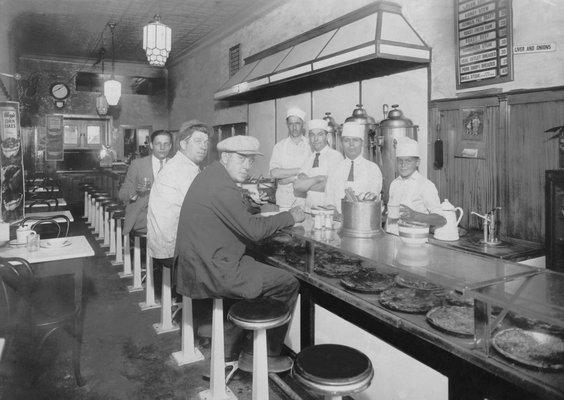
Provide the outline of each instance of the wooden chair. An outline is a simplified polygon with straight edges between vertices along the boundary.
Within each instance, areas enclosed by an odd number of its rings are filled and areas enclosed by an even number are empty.
[[[23,315],[12,315],[13,319],[19,318],[25,321],[32,338],[37,334],[41,334],[40,339],[30,341],[30,343],[37,343],[36,353],[34,359],[38,360],[41,350],[49,337],[62,328],[73,338],[72,359],[75,379],[78,386],[83,386],[85,382],[80,372],[80,358],[82,335],[82,327],[80,319],[80,307],[76,307],[73,302],[64,301],[56,302],[57,293],[47,292],[49,288],[42,279],[37,278],[28,262],[21,258],[0,258],[0,278],[5,292],[11,304],[23,304]],[[18,307],[11,306],[9,311],[14,312]]]

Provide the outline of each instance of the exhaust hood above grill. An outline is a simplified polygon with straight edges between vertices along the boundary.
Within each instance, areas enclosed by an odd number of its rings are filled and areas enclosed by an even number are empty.
[[[329,86],[349,80],[366,79],[370,77],[387,75],[429,65],[432,51],[401,14],[401,7],[395,3],[385,2],[375,2],[296,37],[272,47],[245,59],[245,65],[215,93],[215,100],[250,98],[256,92],[296,85],[303,91],[308,89],[308,82],[315,86]]]

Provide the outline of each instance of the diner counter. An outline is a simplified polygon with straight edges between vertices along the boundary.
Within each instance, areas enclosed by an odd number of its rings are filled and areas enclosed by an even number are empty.
[[[351,322],[366,329],[379,325],[385,328],[373,328],[375,336],[380,336],[382,329],[395,329],[447,352],[452,356],[469,363],[537,396],[544,399],[564,398],[564,372],[544,372],[517,364],[504,358],[491,348],[492,332],[513,327],[512,319],[505,315],[510,311],[555,324],[564,332],[564,275],[557,274],[555,279],[547,279],[545,275],[554,273],[501,259],[477,255],[453,247],[436,245],[434,241],[418,247],[407,246],[396,236],[383,233],[379,237],[368,239],[340,237],[337,230],[312,230],[312,222],[308,218],[305,222],[284,231],[296,241],[301,242],[305,251],[298,251],[304,262],[289,262],[285,256],[271,252],[276,247],[262,246],[258,250],[268,262],[288,270],[309,287],[314,288],[305,292],[319,291],[333,299],[322,306],[333,308],[332,304],[344,304],[350,309],[341,316],[353,315],[355,310],[371,315],[373,324],[360,320]],[[340,254],[359,257],[364,260],[363,267],[375,268],[380,272],[411,278],[422,279],[440,286],[447,290],[473,297],[476,314],[482,306],[491,311],[494,306],[502,310],[499,320],[484,323],[476,320],[475,337],[457,337],[434,328],[427,322],[425,314],[413,314],[389,310],[378,303],[381,295],[355,292],[345,289],[338,278],[331,278],[317,272],[314,267],[316,251],[322,253],[327,249],[339,250]],[[303,346],[314,342],[312,316],[301,315],[301,337]],[[549,294],[545,285],[531,284],[537,277],[544,277],[544,281],[554,281]],[[330,312],[343,314],[342,306],[336,306]],[[409,354],[409,350],[401,347],[405,344],[390,343]],[[499,285],[492,294],[482,289]],[[310,310],[313,314],[313,307],[302,305],[301,311]],[[429,359],[419,359],[424,363],[436,367]],[[440,372],[450,377],[448,368]],[[523,290],[527,284],[535,290]],[[302,302],[310,302],[302,293]],[[516,301],[520,293],[523,298],[521,302]],[[394,334],[387,339],[394,341]],[[513,288],[507,282],[516,283]]]

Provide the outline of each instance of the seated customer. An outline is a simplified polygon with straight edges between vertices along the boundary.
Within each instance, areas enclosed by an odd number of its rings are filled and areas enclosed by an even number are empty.
[[[390,233],[398,234],[398,223],[399,219],[406,222],[425,224],[439,227],[445,224],[446,220],[442,215],[441,203],[435,185],[417,171],[420,163],[418,142],[406,137],[397,139],[396,153],[397,169],[399,176],[391,182],[389,192],[388,211],[386,231]]]
[[[328,126],[326,121],[322,119],[315,119],[308,122],[308,137],[313,153],[306,160],[302,166],[299,174],[294,182],[294,192],[297,197],[305,198],[305,203],[306,209],[325,204],[325,188],[327,177],[343,159],[343,155],[329,146],[327,136],[328,130]]]
[[[156,177],[149,196],[147,223],[147,237],[149,253],[154,259],[155,267],[172,268],[180,210],[186,194],[193,180],[200,171],[200,165],[207,155],[208,149],[208,127],[197,121],[189,121],[182,125],[177,135],[177,139],[179,148],[174,157],[170,160]],[[159,268],[155,272],[155,286],[158,294],[161,289],[161,272]]]
[[[328,176],[325,193],[326,197],[325,201],[327,206],[333,206],[341,213],[341,200],[345,197],[345,188],[350,188],[354,191],[356,195],[361,195],[367,199],[372,199],[379,198],[382,187],[382,175],[378,165],[364,158],[362,154],[365,145],[364,140],[364,126],[353,122],[348,122],[343,125],[342,135],[342,145],[346,158],[337,165]]]
[[[258,139],[250,136],[233,136],[218,143],[217,148],[220,153],[220,160],[212,163],[194,179],[184,200],[180,213],[175,253],[177,257],[177,292],[193,299],[214,298],[249,299],[261,297],[282,301],[293,311],[298,293],[299,283],[291,274],[283,270],[257,261],[245,253],[247,243],[259,241],[271,235],[281,228],[288,227],[305,219],[304,213],[299,206],[269,217],[253,216],[247,211],[242,201],[242,189],[236,184],[246,181],[256,156],[260,155]],[[280,372],[291,368],[291,359],[280,356],[288,324],[267,331],[269,362],[269,372]],[[249,345],[247,355],[242,357],[248,360],[252,351]]]

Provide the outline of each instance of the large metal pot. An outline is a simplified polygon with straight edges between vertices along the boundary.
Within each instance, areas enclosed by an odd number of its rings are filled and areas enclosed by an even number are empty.
[[[396,140],[401,137],[409,137],[417,141],[417,136],[418,126],[414,125],[411,120],[404,117],[402,112],[397,105],[392,105],[392,110],[388,112],[388,106],[384,103],[383,110],[385,119],[381,121],[379,125],[376,129],[376,135],[379,144],[381,161],[380,165],[383,177],[383,201],[387,204],[389,192],[389,188],[391,181],[395,179],[397,175],[396,168],[396,154],[395,150]]]
[[[374,162],[379,163],[379,159],[374,159],[374,153],[372,150],[374,143],[374,137],[377,124],[374,118],[370,116],[368,116],[367,112],[363,109],[362,104],[357,104],[356,107],[351,116],[345,119],[345,122],[355,122],[365,126],[364,135],[364,142],[363,157]]]
[[[342,219],[341,236],[364,238],[373,237],[383,234],[381,220],[382,222],[381,201],[365,201],[351,202],[341,199]]]
[[[329,144],[332,148],[342,152],[342,147],[340,137],[340,133],[338,124],[335,121],[330,112],[326,112],[323,118],[328,124],[328,140]]]

